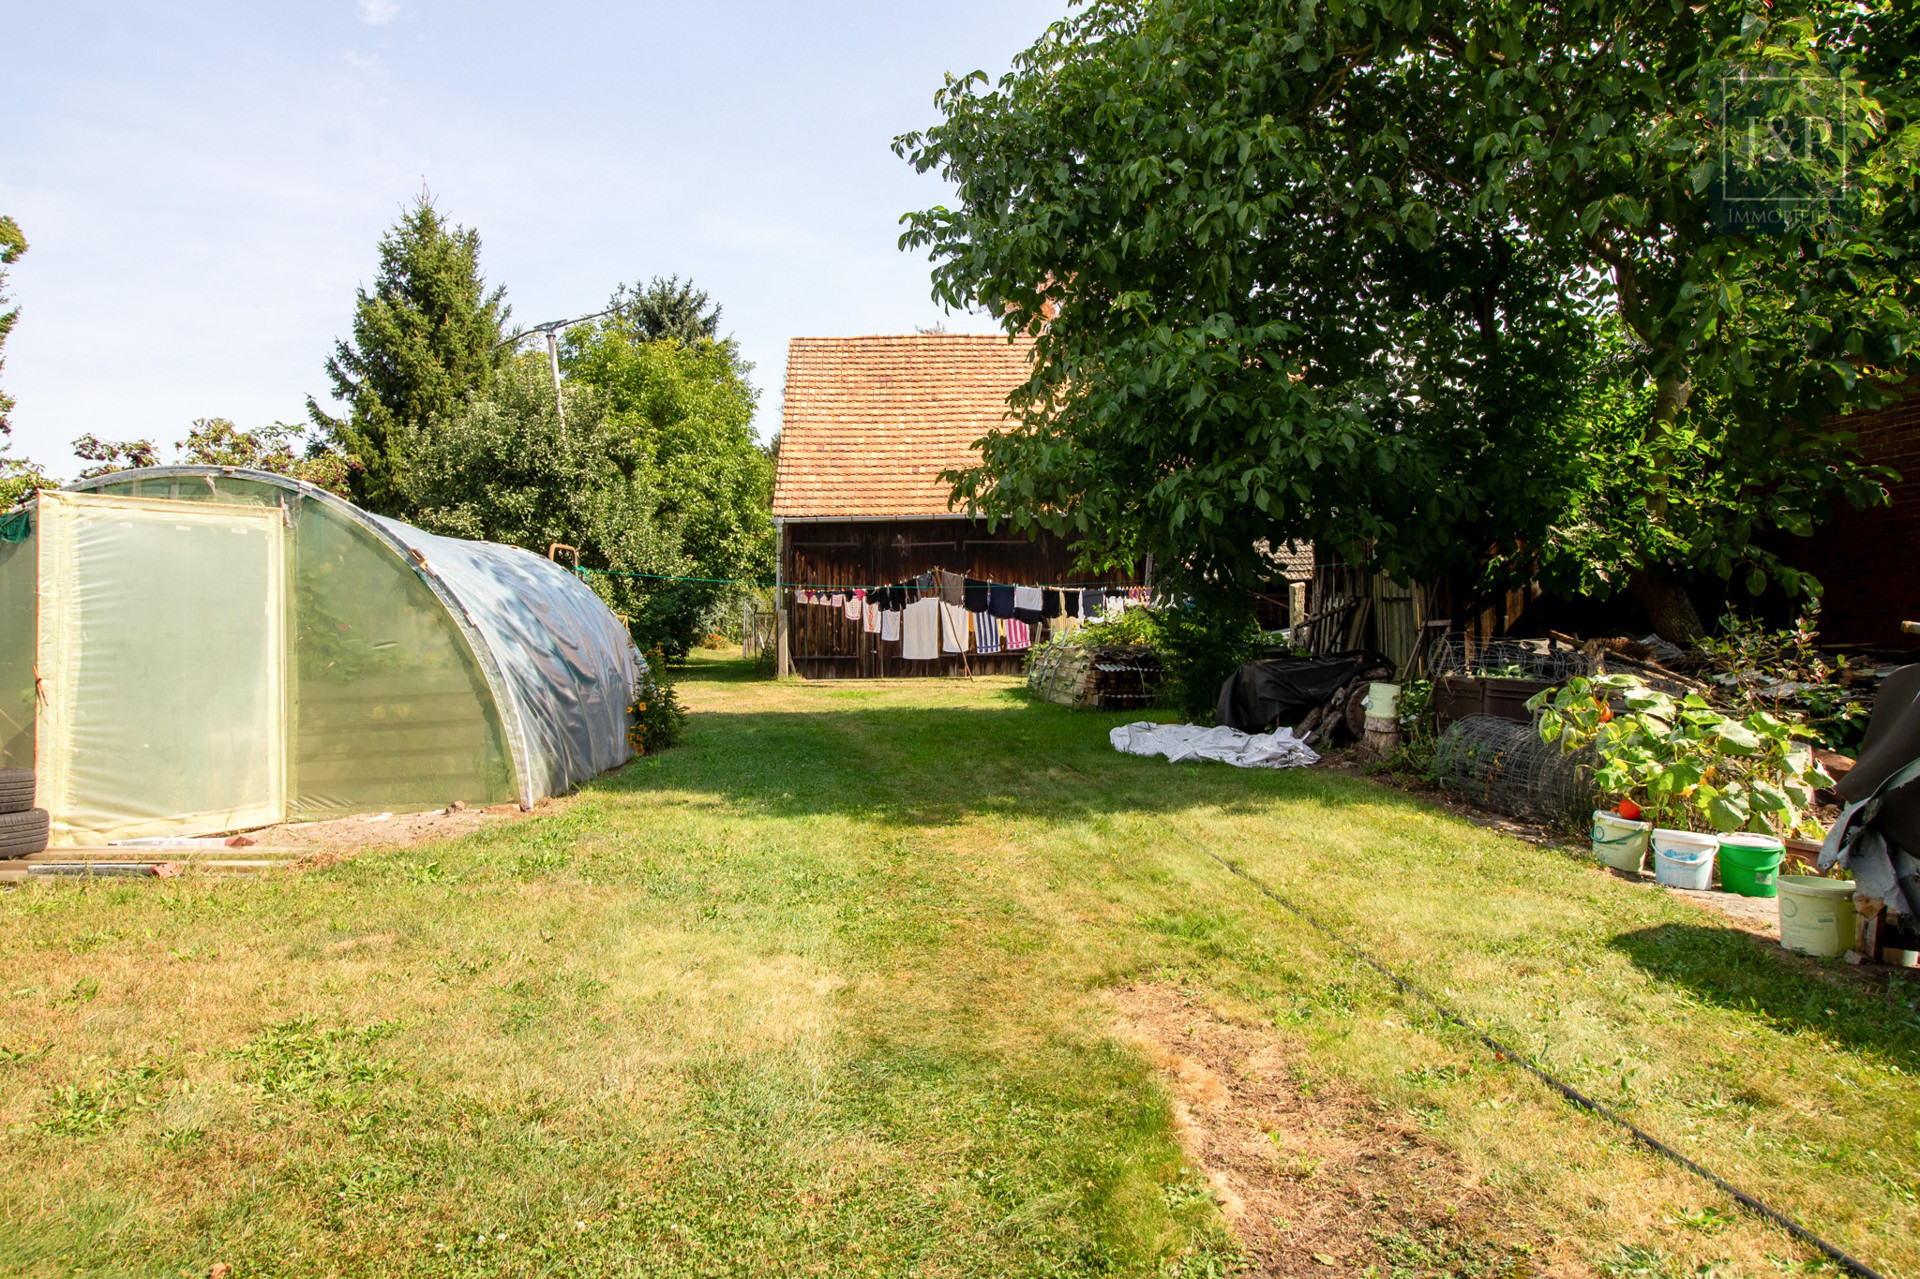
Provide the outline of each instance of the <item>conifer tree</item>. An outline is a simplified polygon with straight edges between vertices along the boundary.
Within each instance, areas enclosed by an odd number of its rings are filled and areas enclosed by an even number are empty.
[[[326,366],[335,398],[350,406],[344,417],[330,416],[310,397],[307,408],[313,421],[351,460],[350,486],[355,500],[373,511],[404,515],[408,443],[433,418],[458,412],[469,395],[485,395],[512,352],[502,344],[502,328],[509,315],[502,287],[488,291],[480,270],[478,232],[448,222],[425,191],[380,241],[380,269],[373,291],[358,290],[351,340],[338,342]]]

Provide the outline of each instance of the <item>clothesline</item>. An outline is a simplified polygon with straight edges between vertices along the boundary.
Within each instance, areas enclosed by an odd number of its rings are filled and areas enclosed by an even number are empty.
[[[881,590],[900,583],[859,584],[832,582],[776,582],[763,579],[727,579],[657,574],[577,566],[570,569],[580,575],[624,576],[651,580],[708,584],[744,585],[760,587],[783,586],[798,590],[828,590],[842,592],[860,590]],[[1058,590],[1089,589],[1127,590],[1136,588],[1104,581],[1018,584]]]
[[[1143,587],[1097,587],[1081,590],[997,583],[937,569],[898,584],[876,588],[796,589],[795,604],[831,608],[881,642],[899,642],[902,661],[934,660],[949,654],[1014,652],[1032,647],[1042,624],[1098,620],[1145,601],[1149,593]]]

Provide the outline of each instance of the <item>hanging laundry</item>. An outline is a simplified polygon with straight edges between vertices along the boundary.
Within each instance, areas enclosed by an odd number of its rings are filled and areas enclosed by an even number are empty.
[[[943,569],[936,569],[935,573],[936,583],[943,603],[955,607],[962,607],[964,603],[964,591],[966,579],[962,575],[953,573]]]
[[[857,590],[850,593],[846,598],[844,609],[844,614],[848,620],[857,622],[861,619],[864,602],[864,591]]]
[[[939,605],[941,618],[942,648],[946,653],[963,653],[967,651],[969,638],[969,617],[963,605],[949,604],[943,601]]]
[[[838,609],[844,609],[847,598],[844,593],[835,593],[830,598],[830,607]]]
[[[1102,619],[1105,609],[1105,592],[1101,589],[1090,589],[1083,592],[1081,618],[1090,621],[1097,621]]]
[[[1077,590],[1068,590],[1063,592],[1064,613],[1066,617],[1076,619],[1080,617],[1081,599],[1081,592]]]
[[[881,624],[880,637],[883,642],[899,641],[901,637],[901,625],[902,613],[898,610],[885,610],[880,614]]]
[[[1042,594],[1042,614],[1044,618],[1050,620],[1062,617],[1064,612],[1061,591],[1057,589],[1043,589]]]
[[[864,602],[862,617],[862,628],[865,633],[877,634],[880,629],[880,621],[881,611],[876,597],[878,592],[870,593]]]
[[[1003,623],[1006,637],[1004,646],[1007,651],[1023,650],[1031,647],[1031,630],[1028,624],[1019,620],[1009,620]]]
[[[999,632],[1000,622],[988,612],[981,610],[971,612],[976,650],[983,654],[1000,652],[1001,647]]]
[[[997,619],[1011,619],[1014,614],[1015,586],[995,584],[990,587],[989,612]]]
[[[906,660],[931,660],[939,657],[940,604],[934,598],[922,598],[904,609],[901,631],[901,657]]]
[[[1015,588],[1014,601],[1014,617],[1024,623],[1031,625],[1042,620],[1042,591],[1037,587],[1020,586]]]
[[[977,614],[987,611],[989,596],[989,583],[969,577],[965,579],[964,598],[964,606],[969,613]]]

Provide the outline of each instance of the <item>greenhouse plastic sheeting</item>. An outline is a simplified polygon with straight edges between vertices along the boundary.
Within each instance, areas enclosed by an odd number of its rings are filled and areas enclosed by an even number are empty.
[[[527,802],[566,791],[571,785],[630,759],[627,710],[639,675],[639,660],[629,636],[590,588],[558,564],[516,547],[437,536],[397,521],[369,515],[368,519],[394,541],[406,547],[449,592],[483,640],[513,706],[502,710],[522,773],[521,792]]]
[[[14,542],[0,537],[0,767],[34,767],[36,641],[38,622],[38,549],[28,522],[28,536]]]
[[[37,660],[44,688],[37,726],[40,803],[54,815],[56,843],[83,837],[124,838],[229,829],[280,821],[285,814],[285,529],[279,509],[45,491],[37,502],[41,610]]]

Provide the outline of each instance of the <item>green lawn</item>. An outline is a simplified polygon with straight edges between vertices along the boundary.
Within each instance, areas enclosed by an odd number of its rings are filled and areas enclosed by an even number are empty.
[[[1265,1260],[1270,1274],[1818,1273],[1801,1248],[1495,1060],[1223,869],[1213,853],[1274,885],[1548,1066],[1890,1274],[1919,1274],[1920,1026],[1913,988],[1782,956],[1693,909],[1366,782],[1321,771],[1262,773],[1117,756],[1105,739],[1116,718],[1034,704],[1009,680],[776,685],[708,655],[681,684],[695,712],[685,747],[638,762],[540,815],[464,838],[244,881],[37,883],[0,898],[0,1065],[7,1132],[0,1272],[10,1275],[263,1275],[1228,1274],[1238,1262],[1235,1237],[1181,1148],[1165,1057],[1118,1033],[1117,990],[1168,992],[1283,1056],[1289,1097],[1417,1144],[1428,1180],[1374,1197],[1364,1180],[1278,1165],[1294,1197],[1356,1204],[1381,1225]]]

